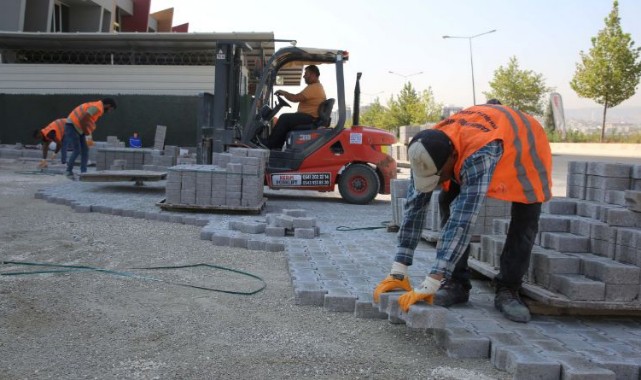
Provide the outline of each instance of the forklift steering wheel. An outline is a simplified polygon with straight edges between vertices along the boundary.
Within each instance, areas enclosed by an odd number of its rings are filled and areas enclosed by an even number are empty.
[[[277,108],[279,109],[283,107],[291,107],[291,105],[277,93],[275,93],[275,97],[276,96],[278,101]]]

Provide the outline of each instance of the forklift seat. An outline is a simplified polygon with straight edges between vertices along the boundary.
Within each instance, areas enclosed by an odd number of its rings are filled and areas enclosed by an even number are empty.
[[[322,102],[319,106],[318,112],[319,114],[318,118],[314,122],[314,129],[322,127],[329,128],[331,121],[331,115],[335,100],[333,97]]]

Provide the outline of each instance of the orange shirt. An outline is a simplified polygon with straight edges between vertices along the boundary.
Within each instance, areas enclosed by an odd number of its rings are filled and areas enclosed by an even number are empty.
[[[321,83],[312,83],[306,87],[300,94],[304,96],[304,100],[300,101],[298,107],[298,112],[309,114],[315,118],[319,117],[318,110],[319,106],[322,102],[326,100],[326,95],[323,87]]]

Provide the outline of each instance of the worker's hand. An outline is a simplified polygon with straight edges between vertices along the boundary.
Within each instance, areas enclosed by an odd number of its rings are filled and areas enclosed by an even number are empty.
[[[38,165],[38,168],[42,169],[47,167],[48,165],[46,160],[44,159],[40,160],[40,161]]]
[[[409,311],[410,306],[420,301],[424,301],[430,304],[433,304],[434,296],[440,287],[441,283],[440,281],[433,278],[427,276],[425,280],[421,285],[421,287],[410,291],[404,294],[399,298],[398,302],[401,309],[405,312]]]
[[[412,289],[409,281],[409,277],[406,275],[401,279],[396,278],[392,275],[388,275],[385,279],[380,282],[375,289],[373,295],[374,303],[379,303],[380,294],[394,290],[402,290],[409,291]]]
[[[410,306],[420,301],[424,301],[432,305],[435,293],[430,294],[426,294],[420,293],[414,290],[412,290],[399,297],[398,302],[400,307],[404,312],[408,312]]]

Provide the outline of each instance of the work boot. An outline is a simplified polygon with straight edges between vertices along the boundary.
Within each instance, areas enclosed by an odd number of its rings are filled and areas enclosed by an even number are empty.
[[[496,295],[494,300],[495,308],[499,310],[507,319],[517,322],[525,323],[529,321],[531,317],[528,307],[524,304],[519,295],[519,291],[503,287],[497,289]]]
[[[436,294],[434,300],[434,305],[442,306],[447,307],[454,305],[468,302],[469,298],[469,292],[470,286],[464,284],[460,282],[449,280],[445,280]]]

